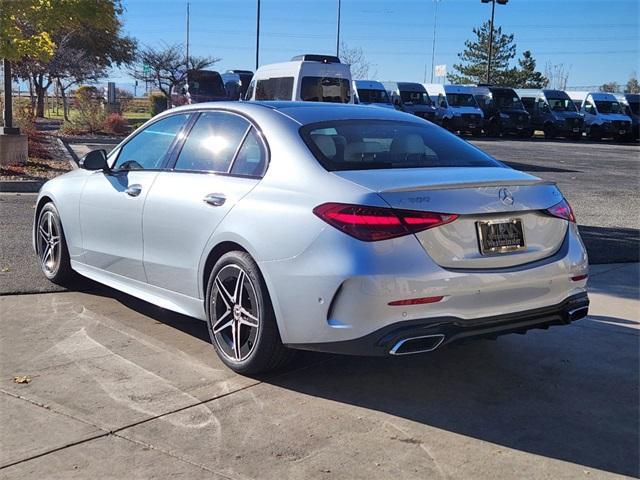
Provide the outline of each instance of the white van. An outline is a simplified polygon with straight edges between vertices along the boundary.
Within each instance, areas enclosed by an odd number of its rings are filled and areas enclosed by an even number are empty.
[[[308,101],[342,103],[354,103],[351,88],[351,74],[349,65],[341,63],[338,57],[331,56],[307,54],[293,57],[289,62],[265,65],[259,68],[254,75],[246,94],[245,100],[264,101],[284,100],[293,101]]]
[[[379,107],[395,109],[395,108],[384,86],[381,82],[370,80],[353,80],[352,85],[354,98],[354,102],[359,104],[377,106]]]
[[[463,133],[470,133],[475,136],[482,134],[482,128],[484,115],[474,96],[474,91],[472,87],[460,85],[424,84],[425,87],[436,109],[436,122],[445,128],[451,131]]]
[[[598,140],[604,138],[608,138],[623,139],[629,135],[632,127],[632,123],[631,118],[624,113],[624,109],[614,94],[610,93],[596,92],[566,92],[573,101],[582,98],[580,111],[584,118],[584,122],[586,133],[590,138]]]

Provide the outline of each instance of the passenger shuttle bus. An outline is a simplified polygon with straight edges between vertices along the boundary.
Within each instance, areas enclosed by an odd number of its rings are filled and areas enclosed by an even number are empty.
[[[223,101],[228,100],[227,93],[221,77],[219,73],[215,71],[203,70],[188,70],[183,82],[173,87],[171,91],[171,103],[173,107],[189,104],[213,101]]]
[[[417,116],[431,121],[435,121],[435,108],[426,90],[423,85],[419,83],[403,82],[382,82],[387,91],[395,107],[405,112],[412,113]]]
[[[624,109],[614,94],[610,93],[596,92],[567,92],[571,99],[575,101],[582,98],[581,108],[580,111],[584,117],[585,130],[588,136],[593,139],[598,140],[604,138],[625,139],[629,136],[632,126],[632,119],[624,113]]]
[[[253,71],[243,70],[229,70],[221,75],[227,93],[230,100],[238,100],[245,97],[247,91],[253,75]]]
[[[377,81],[369,80],[354,80],[352,83],[354,98],[355,103],[356,103],[394,109],[395,108],[383,84]]]
[[[275,100],[305,101],[341,103],[354,103],[351,87],[351,77],[350,66],[342,63],[338,57],[332,56],[307,54],[294,57],[288,62],[266,65],[258,68],[248,88],[246,95],[246,100],[268,101]]]
[[[453,132],[468,133],[477,136],[482,133],[483,113],[473,95],[472,87],[459,85],[425,84],[424,85],[436,109],[436,122],[445,128]]]
[[[513,88],[501,87],[483,85],[473,87],[474,95],[484,113],[484,129],[487,134],[493,136],[497,136],[507,134],[514,134],[523,138],[529,138],[533,133],[530,122],[530,115],[525,109],[519,97]]]
[[[640,112],[639,114],[640,106],[640,94],[616,94],[616,96],[623,107],[625,114],[631,118],[632,122],[632,128],[629,136],[628,137],[629,140],[636,140],[640,139]]]
[[[516,91],[525,107],[531,116],[531,123],[534,130],[540,130],[544,132],[545,138],[550,139],[558,137],[581,139],[584,128],[584,121],[574,103],[567,93],[561,90],[545,89],[520,89]]]

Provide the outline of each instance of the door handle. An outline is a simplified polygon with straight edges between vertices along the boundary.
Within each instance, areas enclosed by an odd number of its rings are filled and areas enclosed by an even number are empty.
[[[130,196],[135,197],[136,197],[140,194],[142,190],[142,186],[138,184],[134,184],[129,186],[125,189],[125,193]]]
[[[213,193],[205,196],[203,200],[204,200],[204,202],[212,206],[221,206],[225,203],[226,199],[226,198],[224,194],[217,193]]]

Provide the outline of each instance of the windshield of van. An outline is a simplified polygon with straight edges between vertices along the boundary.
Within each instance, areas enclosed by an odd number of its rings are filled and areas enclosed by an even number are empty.
[[[308,76],[302,78],[301,89],[301,101],[308,101],[342,103],[349,103],[350,99],[350,92],[349,81],[346,79],[330,77],[316,77]]]
[[[596,106],[597,110],[600,114],[618,114],[623,112],[619,103],[614,101],[595,101]]]
[[[516,109],[523,110],[524,108],[520,99],[514,92],[508,90],[504,91],[497,90],[492,92],[492,95],[495,107],[499,109]]]
[[[448,103],[451,107],[478,107],[477,102],[472,94],[464,93],[447,93],[446,96]]]
[[[548,104],[552,111],[560,112],[563,111],[572,112],[576,112],[576,107],[572,100],[568,99],[560,98],[547,98]]]
[[[410,104],[431,105],[431,100],[426,92],[412,91],[402,91],[401,89],[400,94],[403,104]]]
[[[382,120],[334,120],[303,126],[300,131],[301,136],[316,158],[328,171],[378,169],[454,167],[504,167],[483,152],[452,134],[428,124]]]
[[[365,103],[384,104],[391,104],[386,90],[368,89],[358,88],[357,90],[360,103],[367,104]]]

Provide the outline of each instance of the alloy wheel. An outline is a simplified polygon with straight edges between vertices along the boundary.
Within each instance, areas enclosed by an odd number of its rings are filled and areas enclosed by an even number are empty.
[[[213,337],[221,353],[231,360],[238,362],[245,360],[252,352],[255,346],[260,327],[260,309],[255,288],[250,278],[238,264],[231,264],[223,267],[217,274],[215,278],[211,298],[211,305],[212,319],[211,326]]]
[[[61,251],[61,238],[59,228],[53,212],[49,211],[45,211],[41,216],[38,225],[38,229],[37,240],[38,250],[41,266],[45,273],[51,276],[55,275],[60,265]]]

